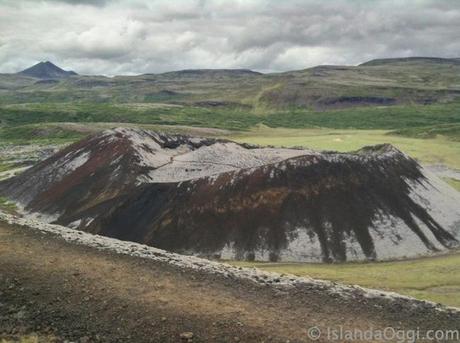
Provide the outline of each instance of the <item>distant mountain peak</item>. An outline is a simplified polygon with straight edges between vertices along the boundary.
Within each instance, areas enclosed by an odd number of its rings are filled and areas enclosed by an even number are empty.
[[[64,78],[78,74],[73,71],[67,71],[62,69],[49,61],[40,62],[31,67],[24,70],[18,73],[19,74],[37,78],[44,79],[57,79]]]

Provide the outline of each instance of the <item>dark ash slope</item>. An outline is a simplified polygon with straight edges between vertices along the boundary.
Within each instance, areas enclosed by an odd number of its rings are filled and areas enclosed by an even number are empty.
[[[288,149],[266,149],[239,145],[232,142],[165,135],[139,130],[116,129],[75,144],[19,176],[0,184],[0,193],[20,202],[28,211],[44,213],[57,223],[108,236],[134,241],[177,252],[219,257],[254,260],[316,261],[372,260],[421,255],[457,246],[460,235],[460,197],[456,192],[427,172],[413,160],[390,145],[370,147],[351,154]]]
[[[198,252],[219,257],[234,257],[218,254],[230,246],[238,259],[268,259],[274,261],[284,258],[298,260],[319,258],[313,254],[320,253],[322,261],[344,261],[348,258],[377,259],[376,246],[379,242],[373,226],[382,226],[385,218],[398,218],[401,222],[397,228],[387,227],[383,234],[401,241],[396,244],[408,245],[407,255],[411,253],[410,242],[404,242],[405,231],[411,232],[411,239],[420,240],[427,250],[436,251],[440,247],[449,248],[457,245],[457,239],[436,221],[423,206],[411,198],[411,182],[423,184],[426,180],[415,161],[406,158],[389,146],[381,146],[353,155],[326,154],[322,156],[301,156],[273,165],[221,174],[216,178],[204,178],[184,182],[179,185],[170,183],[148,184],[127,195],[102,205],[100,210],[94,211],[103,213],[86,229],[102,234],[127,240],[139,241],[150,245],[184,253]],[[293,241],[305,245],[305,251],[296,251],[291,246]]]

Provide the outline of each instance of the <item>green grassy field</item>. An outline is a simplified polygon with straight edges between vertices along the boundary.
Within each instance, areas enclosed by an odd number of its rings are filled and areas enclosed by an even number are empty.
[[[16,214],[17,208],[17,207],[14,203],[3,197],[0,197],[0,210],[10,214]]]
[[[355,284],[365,287],[392,291],[417,298],[445,304],[451,306],[460,307],[460,252],[447,255],[423,258],[406,261],[364,263],[330,264],[284,263],[228,262],[234,265],[246,267],[256,267],[268,271],[303,276],[340,282],[348,284]]]
[[[0,142],[15,144],[63,144],[76,141],[87,135],[89,131],[86,132],[73,129],[72,127],[67,128],[61,125],[45,124],[29,124],[27,125],[7,127],[0,128]]]
[[[171,133],[196,135],[207,136],[227,136],[231,131],[221,129],[175,125],[138,124],[134,123],[100,122],[59,122],[55,123],[51,122],[17,125],[0,127],[0,145],[5,144],[21,145],[22,144],[38,144],[42,145],[51,144],[62,144],[71,143],[81,139],[91,134],[108,129],[119,127],[128,127],[141,128],[149,130],[156,130]]]
[[[445,181],[449,184],[456,189],[460,191],[460,180],[455,179],[451,178],[444,178]]]
[[[13,163],[3,162],[0,159],[0,173],[12,169],[16,168],[16,164]]]
[[[230,138],[240,142],[244,142],[263,145],[287,146],[285,147],[299,146],[321,150],[331,150],[344,152],[356,150],[364,146],[385,143],[390,143],[411,156],[426,164],[444,164],[452,168],[460,169],[460,142],[452,140],[448,137],[439,135],[432,138],[414,138],[391,134],[391,132],[386,130],[352,130],[330,129],[301,129],[271,128],[264,126],[259,126],[251,130],[231,135]]]
[[[339,129],[373,129],[400,130],[399,134],[405,136],[423,135],[428,130],[432,136],[438,132],[458,137],[460,133],[460,103],[456,102],[445,104],[423,105],[410,105],[360,107],[321,111],[294,108],[282,111],[267,110],[264,114],[260,114],[248,108],[240,107],[218,107],[214,108],[184,105],[177,105],[156,103],[148,104],[130,103],[120,104],[106,104],[82,102],[49,102],[44,103],[32,103],[12,104],[0,106],[0,122],[5,126],[12,126],[36,123],[53,122],[111,122],[164,125],[182,125],[217,128],[231,130],[248,130],[256,125],[261,124],[271,127],[298,128],[315,128],[319,127]]]

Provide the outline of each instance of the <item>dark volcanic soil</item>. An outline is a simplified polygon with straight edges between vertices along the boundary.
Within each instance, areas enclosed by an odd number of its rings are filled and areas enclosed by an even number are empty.
[[[44,214],[47,221],[110,237],[137,242],[173,252],[228,259],[327,262],[412,257],[459,246],[460,232],[455,222],[460,220],[460,209],[454,205],[460,198],[456,192],[432,177],[414,160],[391,145],[385,144],[363,148],[353,153],[319,152],[297,149],[267,148],[239,144],[231,141],[166,134],[139,129],[117,128],[89,137],[69,146],[17,176],[0,182],[0,195],[19,203],[26,211]]]
[[[0,222],[0,339],[13,340],[28,334],[36,334],[41,337],[51,337],[57,341],[98,342],[299,342],[308,341],[307,334],[308,327],[317,326],[325,331],[326,326],[365,329],[372,327],[420,328],[455,329],[460,321],[460,314],[421,310],[411,311],[394,303],[389,307],[371,300],[352,301],[336,296],[326,295],[317,290],[295,289],[282,291],[237,279],[225,279],[221,276],[195,272],[148,260],[105,252],[83,246],[70,244],[50,235],[16,227]]]

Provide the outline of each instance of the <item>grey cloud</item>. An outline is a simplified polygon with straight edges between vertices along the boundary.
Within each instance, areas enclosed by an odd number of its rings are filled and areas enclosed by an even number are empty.
[[[99,6],[103,6],[107,4],[110,0],[49,0],[47,1],[54,2],[60,2],[69,4],[74,5],[86,5]]]
[[[83,73],[126,74],[163,71],[188,68],[250,68],[262,71],[280,71],[310,67],[319,64],[355,64],[374,58],[417,55],[455,57],[460,55],[460,43],[457,37],[460,30],[460,2],[439,0],[374,0],[288,0],[284,1],[268,0],[95,0],[72,0],[24,1],[0,0],[0,72],[16,71],[42,59],[52,60],[64,67]]]

